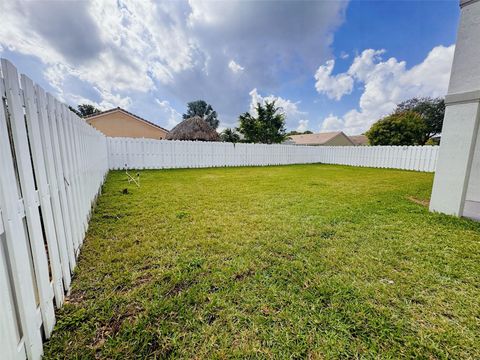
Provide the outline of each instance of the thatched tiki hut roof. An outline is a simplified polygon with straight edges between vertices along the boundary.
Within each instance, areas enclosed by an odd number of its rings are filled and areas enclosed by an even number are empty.
[[[185,140],[208,141],[219,141],[220,139],[218,133],[204,120],[198,116],[194,116],[183,121],[176,126],[167,134],[166,139],[169,140]]]

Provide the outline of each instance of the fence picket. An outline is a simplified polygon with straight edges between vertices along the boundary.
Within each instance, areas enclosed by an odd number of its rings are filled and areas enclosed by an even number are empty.
[[[2,98],[0,105],[0,166],[2,173],[0,180],[0,205],[4,215],[5,242],[14,285],[14,295],[17,300],[22,332],[24,337],[26,353],[31,359],[39,359],[42,353],[42,340],[39,326],[37,326],[37,312],[35,288],[32,277],[31,265],[28,260],[30,255],[28,240],[23,221],[24,213],[22,202],[20,202],[20,192],[14,167],[14,159],[11,148],[5,108],[4,99],[9,97],[8,103],[12,106],[11,100],[16,97],[17,106],[21,109],[19,92],[13,93],[11,87],[5,80],[7,71],[12,65],[3,58],[1,62],[3,75]]]
[[[230,143],[155,140],[151,139],[118,138],[107,138],[109,166],[112,170],[122,168],[126,165],[126,169],[193,168],[235,166],[257,166],[291,164],[321,163],[368,167],[406,169],[420,171],[434,171],[434,165],[428,167],[426,163],[434,163],[436,158],[436,147],[362,146],[357,147],[349,146],[344,147],[338,146],[307,146]],[[124,164],[121,168],[119,163]]]
[[[3,223],[4,222],[1,208],[0,211],[0,304],[3,304],[0,307],[0,349],[2,349],[2,354],[8,359],[20,360],[26,357],[25,343],[20,338],[19,325],[16,318],[16,306],[11,295],[12,289],[12,285],[9,277],[6,253],[6,245],[3,240],[5,236],[5,229]]]
[[[46,336],[48,337],[54,325],[54,319],[53,292],[50,285],[48,260],[45,248],[39,210],[40,205],[34,179],[30,152],[28,151],[29,145],[22,102],[23,98],[18,96],[21,92],[19,85],[18,76],[16,69],[10,62],[2,61],[2,69],[7,89],[7,98],[12,132],[13,142],[18,173],[20,181],[20,188],[23,199],[28,230],[28,236],[30,245],[36,283],[38,292],[40,308]]]
[[[59,253],[57,236],[56,235],[50,197],[50,193],[45,166],[46,162],[43,155],[44,151],[41,141],[41,137],[38,116],[37,104],[35,101],[35,94],[32,81],[23,74],[21,79],[25,102],[26,120],[30,141],[31,152],[39,196],[40,206],[42,210],[42,217],[47,245],[53,280],[53,286],[57,307],[63,303],[64,293],[62,278],[62,271]],[[52,327],[46,326],[47,338],[49,337]]]
[[[64,227],[64,221],[61,209],[59,190],[56,173],[52,145],[53,140],[51,139],[47,114],[46,97],[45,92],[39,87],[35,85],[35,90],[37,102],[38,116],[38,122],[40,130],[45,163],[47,174],[51,205],[54,220],[55,232],[61,261],[63,282],[65,289],[69,289],[71,280],[70,273],[70,267],[66,242],[66,233]]]
[[[0,357],[6,356],[13,359],[40,359],[42,352],[42,330],[45,338],[50,336],[55,323],[54,302],[59,307],[63,305],[65,293],[69,290],[77,255],[87,228],[92,206],[108,171],[108,146],[106,137],[79,118],[23,74],[19,80],[16,68],[7,60],[2,59],[0,78],[0,170],[0,266]]]

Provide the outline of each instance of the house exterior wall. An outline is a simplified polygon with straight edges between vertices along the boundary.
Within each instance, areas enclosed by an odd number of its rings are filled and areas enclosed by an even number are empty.
[[[469,179],[465,199],[465,203],[463,215],[472,218],[480,220],[480,139],[480,126],[477,125],[476,143],[471,166]],[[479,112],[477,116],[480,116],[480,110]]]
[[[478,184],[479,144],[480,114],[480,63],[478,59],[480,55],[480,43],[477,38],[480,31],[480,0],[460,0],[461,15],[448,93],[445,99],[446,108],[443,126],[441,143],[430,203],[430,210],[458,216],[465,216],[480,220],[480,188]]]
[[[368,146],[369,144],[369,139],[364,135],[355,135],[353,136],[349,136],[350,140],[354,143],[355,146]]]
[[[118,111],[102,115],[101,116],[86,120],[89,124],[109,137],[120,137],[141,138],[164,139],[166,135],[165,131],[147,123],[137,119],[122,112]]]
[[[347,138],[341,134],[331,139],[324,144],[321,145],[325,146],[353,146],[352,142]]]

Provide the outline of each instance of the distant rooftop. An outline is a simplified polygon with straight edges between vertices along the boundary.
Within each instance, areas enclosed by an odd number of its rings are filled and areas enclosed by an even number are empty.
[[[357,146],[361,146],[368,145],[368,138],[364,135],[352,135],[354,136],[349,136],[350,140]]]
[[[342,136],[346,138],[352,142],[341,130],[336,132],[326,132],[310,134],[294,135],[290,135],[291,142],[297,145],[323,145],[327,143],[338,136]]]

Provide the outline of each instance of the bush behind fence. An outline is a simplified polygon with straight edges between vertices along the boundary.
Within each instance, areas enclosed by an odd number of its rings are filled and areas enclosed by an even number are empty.
[[[124,138],[108,138],[109,160],[110,169],[151,169],[174,168],[190,168],[240,166],[257,166],[316,163],[336,164],[356,166],[401,169],[430,172],[435,170],[439,146],[301,146],[277,144],[273,145],[258,144],[182,141],[176,141]]]

